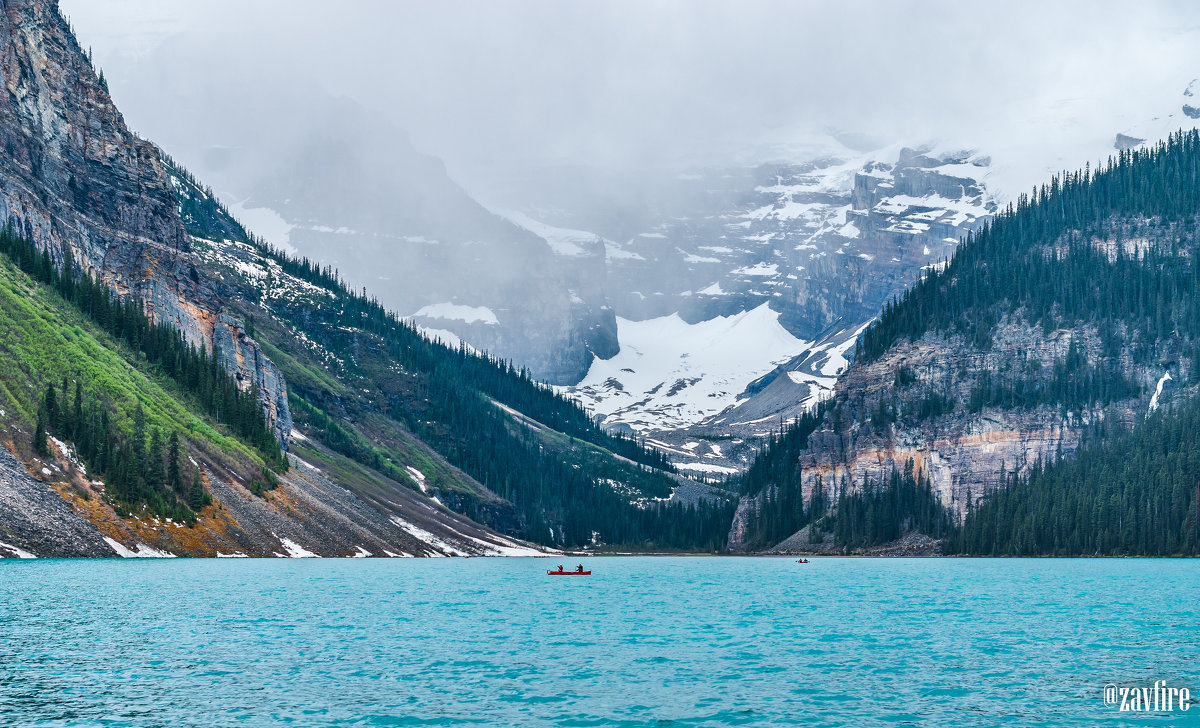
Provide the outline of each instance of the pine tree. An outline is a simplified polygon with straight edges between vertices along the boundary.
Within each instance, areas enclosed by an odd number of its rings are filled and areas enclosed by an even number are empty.
[[[183,484],[180,469],[180,449],[178,433],[172,430],[169,440],[167,452],[167,484],[169,489],[174,492],[182,494],[183,490]]]
[[[45,406],[44,405],[38,408],[34,433],[33,438],[33,446],[35,450],[39,455],[46,456],[49,452],[47,436],[47,418]]]
[[[44,397],[43,407],[46,414],[46,426],[48,430],[61,434],[61,423],[60,412],[57,401],[54,385],[47,385]]]
[[[188,496],[188,504],[192,510],[199,512],[208,502],[209,498],[204,488],[199,468],[195,468]]]
[[[74,441],[78,441],[84,421],[83,408],[83,402],[81,382],[77,379],[75,383],[74,401],[72,411],[70,431],[70,436]]]
[[[164,466],[164,445],[160,427],[154,427],[151,431],[149,447],[147,453],[145,476],[147,486],[153,491],[160,489],[166,484],[166,472]]]

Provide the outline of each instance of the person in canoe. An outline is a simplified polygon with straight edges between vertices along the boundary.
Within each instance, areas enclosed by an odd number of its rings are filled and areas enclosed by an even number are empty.
[[[582,564],[578,564],[580,565],[577,565],[576,570],[577,572],[582,573],[584,570]]]
[[[564,569],[563,565],[559,564],[557,567],[558,572],[560,572],[560,573],[564,571]]]

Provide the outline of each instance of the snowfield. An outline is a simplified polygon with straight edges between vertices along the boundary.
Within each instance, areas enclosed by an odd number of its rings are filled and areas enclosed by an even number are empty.
[[[285,537],[286,538],[280,538],[280,542],[286,552],[286,556],[292,558],[319,558],[318,554],[311,552],[292,540]]]
[[[810,344],[791,335],[778,321],[779,315],[764,303],[755,309],[694,324],[688,324],[676,314],[640,322],[617,318],[621,352],[610,360],[595,360],[581,384],[561,390],[604,418],[606,425],[623,423],[640,432],[684,427],[718,413],[735,403],[748,384],[807,349]]]
[[[590,255],[598,252],[599,244],[615,245],[612,241],[606,240],[591,232],[556,227],[536,220],[521,212],[510,210],[492,210],[492,211],[544,239],[557,255],[572,257]]]
[[[483,306],[467,306],[447,302],[424,306],[412,316],[416,318],[438,319],[459,321],[469,324],[478,322],[488,325],[498,325],[499,321],[496,315],[490,308]]]

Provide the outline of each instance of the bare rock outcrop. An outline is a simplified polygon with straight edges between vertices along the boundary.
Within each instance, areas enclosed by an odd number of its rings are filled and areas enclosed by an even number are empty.
[[[1127,352],[1117,358],[1122,374],[1141,388],[1103,406],[1072,409],[1057,403],[1020,407],[972,407],[972,392],[984,376],[1051,377],[1071,350],[1093,363],[1100,360],[1103,343],[1094,328],[1084,326],[1047,332],[1026,323],[1018,316],[997,326],[992,347],[982,351],[959,337],[930,333],[915,342],[900,342],[875,361],[853,367],[836,382],[837,405],[827,413],[797,462],[805,503],[811,502],[818,483],[828,498],[835,498],[839,487],[854,492],[866,481],[882,483],[895,471],[919,471],[930,478],[934,493],[954,517],[961,518],[969,507],[1014,473],[1025,473],[1036,464],[1074,455],[1089,428],[1104,420],[1129,426],[1147,411],[1156,383],[1171,366],[1171,361],[1137,365]],[[742,496],[728,536],[731,550],[745,549],[753,520],[761,513],[764,495]],[[934,395],[949,403],[947,411],[920,412],[922,401]],[[1186,378],[1176,362],[1175,376]]]
[[[154,319],[174,323],[191,342],[217,353],[248,389],[257,384],[266,414],[284,443],[291,428],[284,379],[236,319],[224,314],[220,299],[197,270],[189,237],[178,214],[176,198],[157,148],[129,130],[99,77],[53,3],[36,0],[10,0],[0,10],[0,149],[0,219],[10,219],[20,232],[60,264],[69,252],[75,262],[123,295],[140,299]]]

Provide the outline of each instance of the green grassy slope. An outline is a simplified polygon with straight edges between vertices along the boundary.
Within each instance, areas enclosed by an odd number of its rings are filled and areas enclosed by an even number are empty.
[[[115,407],[114,425],[128,435],[138,403],[142,405],[149,425],[176,432],[214,457],[231,458],[251,466],[263,465],[256,453],[194,410],[184,393],[85,318],[51,290],[15,268],[8,259],[0,255],[0,357],[6,364],[0,368],[0,404],[7,424],[28,434],[33,429],[41,396],[47,385],[60,383],[64,376],[81,382],[85,391],[97,394]],[[14,437],[16,444],[28,446],[27,437]]]

